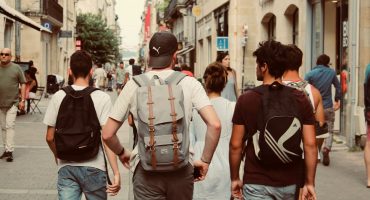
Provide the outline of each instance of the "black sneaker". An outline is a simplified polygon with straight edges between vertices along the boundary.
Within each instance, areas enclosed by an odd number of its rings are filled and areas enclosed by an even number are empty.
[[[8,162],[13,162],[13,157],[12,152],[8,152],[8,156],[6,160]]]
[[[4,152],[0,157],[0,159],[7,158],[8,157],[10,152],[4,151]]]
[[[330,159],[329,154],[330,150],[324,147],[323,152],[323,162],[322,162],[324,166],[329,166],[330,162]]]

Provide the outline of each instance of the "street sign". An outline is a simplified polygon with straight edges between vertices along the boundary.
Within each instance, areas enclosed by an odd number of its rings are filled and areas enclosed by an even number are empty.
[[[61,38],[72,38],[72,31],[62,31],[64,30],[60,31],[59,36]]]
[[[220,36],[216,38],[216,45],[217,51],[228,51],[229,49],[228,37],[227,37]]]

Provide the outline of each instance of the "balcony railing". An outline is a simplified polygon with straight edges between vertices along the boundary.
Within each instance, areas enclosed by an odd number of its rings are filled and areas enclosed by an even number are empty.
[[[170,4],[168,6],[165,11],[165,18],[168,19],[175,14],[178,8],[185,7],[186,3],[189,0],[171,0]]]
[[[43,13],[46,15],[51,16],[49,17],[53,18],[60,23],[63,24],[63,7],[59,5],[57,1],[55,0],[43,0]]]

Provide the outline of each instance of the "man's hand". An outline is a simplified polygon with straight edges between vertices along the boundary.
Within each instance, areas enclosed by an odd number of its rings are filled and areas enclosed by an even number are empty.
[[[25,101],[23,100],[24,101],[20,101],[18,106],[19,110],[24,110],[25,108]]]
[[[120,156],[119,157],[119,158],[125,168],[126,167],[128,169],[130,169],[130,163],[131,151],[130,151],[127,149],[125,149],[124,152],[124,154]]]
[[[315,189],[313,185],[304,185],[303,189],[302,190],[302,194],[301,199],[304,200],[316,200],[316,194]]]
[[[242,181],[238,179],[239,180],[235,180],[231,181],[231,194],[234,199],[242,199],[242,185],[243,187]]]
[[[200,176],[198,178],[194,179],[195,182],[204,180],[207,173],[208,172],[209,164],[206,163],[200,160],[195,160],[193,164],[194,164],[194,169],[195,167],[199,168],[200,172]]]
[[[340,101],[335,101],[333,107],[334,111],[338,111],[336,110],[340,109]]]
[[[115,173],[114,178],[112,182],[112,185],[107,184],[107,188],[106,192],[111,196],[113,196],[117,195],[121,188],[120,176],[119,172],[118,174],[116,174]]]

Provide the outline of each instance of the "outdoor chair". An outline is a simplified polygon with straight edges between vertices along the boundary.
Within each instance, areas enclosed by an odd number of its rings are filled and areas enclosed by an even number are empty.
[[[31,114],[36,112],[36,109],[41,115],[42,113],[40,109],[39,109],[38,105],[41,100],[45,90],[45,87],[38,87],[36,92],[36,96],[35,98],[31,98],[29,99],[30,101]]]

